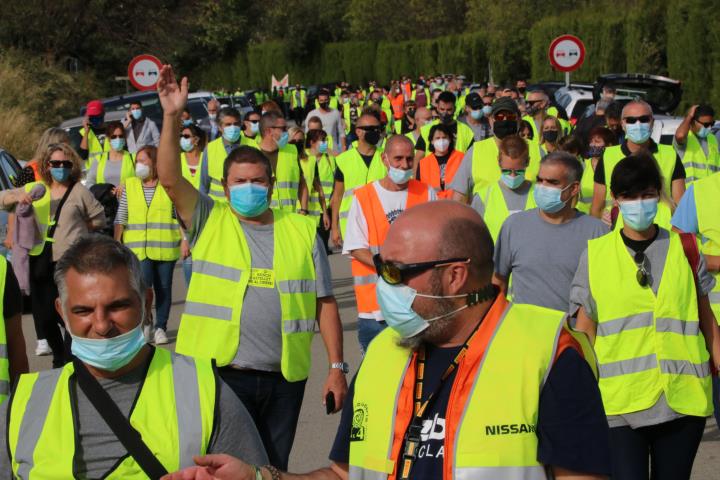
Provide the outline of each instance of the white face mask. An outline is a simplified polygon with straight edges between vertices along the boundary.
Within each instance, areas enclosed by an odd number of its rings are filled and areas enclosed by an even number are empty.
[[[137,163],[135,169],[136,176],[142,180],[144,180],[149,177],[150,173],[150,168],[148,165],[141,163]]]
[[[439,138],[441,139],[436,139],[432,142],[436,153],[444,153],[448,150],[449,146],[449,139],[445,138]]]

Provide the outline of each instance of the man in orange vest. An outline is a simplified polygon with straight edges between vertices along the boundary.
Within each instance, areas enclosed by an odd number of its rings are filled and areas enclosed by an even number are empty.
[[[351,264],[358,311],[358,336],[362,351],[366,351],[369,343],[385,326],[375,295],[375,287],[377,276],[372,257],[379,252],[391,223],[406,209],[418,204],[436,199],[435,191],[427,185],[412,179],[414,168],[414,154],[412,142],[406,136],[396,135],[389,138],[382,159],[388,170],[388,174],[384,178],[366,185],[356,190],[349,212],[345,241],[343,245],[343,254],[351,256]]]

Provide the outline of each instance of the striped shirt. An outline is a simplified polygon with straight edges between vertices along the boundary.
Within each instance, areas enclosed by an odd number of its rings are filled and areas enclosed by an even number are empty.
[[[128,217],[128,210],[127,191],[128,190],[124,189],[120,199],[119,204],[114,223],[122,225],[127,225]],[[143,184],[143,190],[144,196],[146,203],[149,207],[155,192],[157,186],[147,186]]]

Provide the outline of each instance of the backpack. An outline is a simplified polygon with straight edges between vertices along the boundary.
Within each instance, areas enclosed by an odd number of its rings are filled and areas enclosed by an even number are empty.
[[[113,237],[114,231],[114,222],[117,212],[119,204],[117,197],[113,194],[112,190],[116,187],[114,185],[106,183],[92,185],[89,190],[100,204],[104,207],[106,222],[105,227],[104,227],[96,232]]]

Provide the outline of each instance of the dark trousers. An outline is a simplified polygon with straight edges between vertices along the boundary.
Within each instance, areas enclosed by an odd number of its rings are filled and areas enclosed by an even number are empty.
[[[704,430],[706,419],[702,417],[687,416],[671,421],[656,425],[634,429],[627,427],[610,428],[612,464],[612,480],[684,480],[690,478],[693,464]],[[648,471],[648,456],[650,460],[650,471]]]
[[[287,471],[289,457],[293,443],[305,389],[306,381],[289,382],[279,373],[239,370],[225,367],[219,370],[221,377],[238,396],[245,406],[252,417],[259,432],[271,464],[282,470]]]
[[[158,261],[147,258],[140,262],[142,272],[146,286],[153,288],[155,296],[156,315],[155,320],[155,328],[166,330],[171,307],[172,295],[172,285],[174,268],[176,261]]]
[[[297,126],[301,126],[302,123],[304,119],[304,108],[300,107],[299,107],[292,109],[292,117],[295,122],[296,122]]]
[[[329,246],[330,229],[325,229],[323,222],[321,217],[318,229],[318,234],[322,241],[325,248],[327,254],[330,255],[332,252]],[[329,218],[332,218],[332,212],[330,206],[326,211]],[[329,198],[327,201],[329,202]]]
[[[36,278],[31,272],[30,279],[30,290],[31,309],[38,338],[46,339],[53,355],[53,368],[61,367],[71,359],[70,347],[71,341],[69,334],[63,335],[64,324],[62,319],[55,309],[55,300],[58,296],[58,291],[52,275],[45,278]],[[31,255],[29,268],[32,273],[34,266],[34,259]]]

